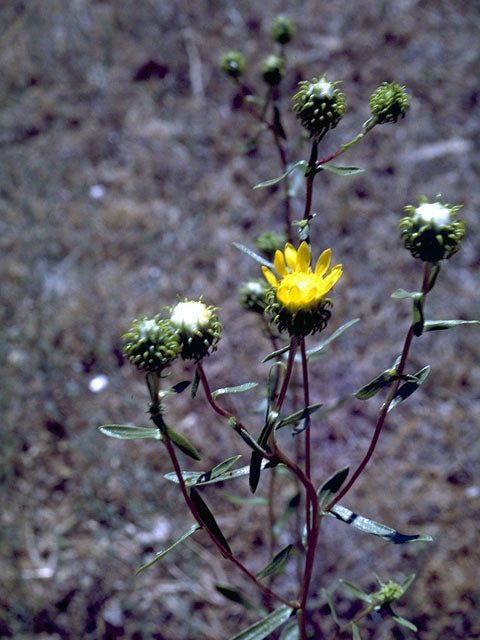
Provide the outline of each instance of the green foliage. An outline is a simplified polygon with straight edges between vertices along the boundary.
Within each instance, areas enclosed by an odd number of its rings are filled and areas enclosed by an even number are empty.
[[[136,571],[135,575],[138,575],[146,569],[152,566],[161,559],[174,549],[182,542],[193,534],[201,528],[198,524],[195,524],[173,544],[169,547],[157,553],[151,561],[142,566]]]
[[[241,632],[230,638],[230,640],[263,640],[285,623],[289,619],[292,614],[292,609],[286,605],[282,605],[264,618]]]

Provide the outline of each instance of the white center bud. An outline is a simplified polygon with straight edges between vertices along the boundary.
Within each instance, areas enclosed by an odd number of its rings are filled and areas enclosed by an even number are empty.
[[[187,333],[194,333],[200,329],[208,327],[208,325],[211,319],[211,313],[208,308],[204,303],[196,301],[189,301],[185,302],[179,302],[174,308],[170,320],[173,326],[180,331]]]
[[[433,203],[423,203],[416,208],[413,218],[416,222],[425,224],[432,223],[438,229],[439,229],[450,224],[452,220],[451,215],[451,209],[438,202]]]

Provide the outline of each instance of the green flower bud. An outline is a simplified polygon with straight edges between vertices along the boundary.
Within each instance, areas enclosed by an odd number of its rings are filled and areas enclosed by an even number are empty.
[[[269,231],[265,231],[256,238],[255,243],[258,249],[267,259],[272,260],[276,250],[283,248],[286,241],[285,235]]]
[[[272,86],[278,85],[281,81],[284,75],[284,58],[274,54],[270,54],[264,61],[262,65],[262,77],[266,83]]]
[[[223,71],[229,76],[233,78],[237,78],[241,76],[245,70],[246,64],[244,56],[238,51],[231,50],[221,55],[220,62],[220,66]]]
[[[440,260],[449,258],[458,251],[461,245],[461,241],[465,233],[465,223],[456,217],[461,205],[453,206],[440,202],[440,194],[435,202],[429,203],[425,197],[421,197],[419,207],[410,206],[404,207],[409,214],[401,220],[399,224],[401,235],[405,248],[409,250],[414,257],[429,262],[436,262]]]
[[[172,362],[179,355],[181,347],[178,335],[168,320],[161,319],[157,314],[152,320],[145,317],[133,320],[133,326],[123,337],[124,343],[123,352],[126,356],[137,368],[153,372],[160,372]]]
[[[392,581],[387,582],[389,583],[381,583],[381,587],[378,591],[371,594],[371,598],[378,601],[379,607],[394,602],[403,596],[404,590],[402,586]]]
[[[242,285],[239,289],[239,298],[241,304],[246,310],[261,314],[263,314],[268,302],[268,288],[265,281],[260,279],[252,279],[242,284]]]
[[[272,39],[282,45],[288,44],[294,36],[296,31],[295,27],[292,21],[287,17],[283,15],[277,15],[272,22],[270,32]]]
[[[373,92],[370,98],[369,104],[374,121],[378,124],[383,124],[389,122],[396,122],[399,117],[404,118],[407,110],[410,108],[410,97],[407,93],[404,86],[401,86],[393,82],[391,83],[384,82]]]
[[[217,317],[216,313],[217,308],[212,306],[208,306],[201,301],[186,300],[177,304],[171,309],[170,322],[177,331],[180,339],[181,347],[181,354],[183,359],[191,359],[198,361],[216,349],[222,333],[222,326]]]
[[[303,81],[299,83],[300,90],[293,97],[293,109],[299,121],[310,133],[318,141],[324,136],[329,129],[335,128],[345,113],[346,103],[344,94],[337,88],[338,82],[328,82],[324,73],[319,79],[315,78],[311,81]]]

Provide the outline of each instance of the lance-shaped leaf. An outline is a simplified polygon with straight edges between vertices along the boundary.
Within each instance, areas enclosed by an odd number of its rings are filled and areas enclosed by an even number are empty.
[[[226,598],[231,601],[241,605],[248,610],[254,611],[259,615],[265,615],[267,612],[261,607],[257,605],[246,597],[240,590],[231,587],[227,585],[216,584],[214,588]]]
[[[427,365],[410,378],[409,375],[409,380],[398,389],[389,407],[388,411],[390,411],[401,402],[413,394],[426,379],[430,371],[430,366]]]
[[[437,320],[435,321],[425,321],[423,328],[423,332],[436,331],[441,330],[445,330],[459,326],[468,325],[480,325],[480,320]]]
[[[433,264],[431,268],[429,278],[427,292],[431,291],[433,288],[435,284],[441,268],[440,262],[436,262],[438,263]]]
[[[197,393],[200,381],[200,376],[197,368],[196,367],[194,376],[190,393],[192,399],[194,399]]]
[[[277,430],[288,425],[299,422],[304,419],[307,415],[311,415],[321,407],[323,406],[323,403],[313,403],[307,407],[292,414],[284,418],[277,423],[275,429]]]
[[[364,172],[364,169],[356,166],[338,166],[328,163],[317,165],[316,170],[317,171],[325,170],[334,174],[342,176],[347,176],[354,175],[359,173]]]
[[[322,419],[331,413],[332,413],[338,409],[350,398],[346,395],[341,397],[333,404],[327,407],[321,408],[316,412],[315,420],[319,420]],[[303,431],[305,427],[305,422],[295,427],[292,431],[292,436],[296,436]]]
[[[249,480],[250,489],[252,493],[255,493],[260,479],[261,471],[261,465],[264,455],[256,451],[253,451],[251,458]],[[266,421],[257,441],[261,449],[265,450],[270,436],[275,427],[276,421],[278,415],[275,411],[267,415]]]
[[[287,624],[282,631],[279,640],[300,640],[300,633],[298,623],[296,619]]]
[[[245,506],[254,505],[268,505],[268,499],[263,496],[241,496],[224,491],[219,491],[219,495],[228,501],[233,504]]]
[[[245,383],[240,385],[229,387],[220,388],[212,392],[212,398],[214,399],[218,396],[233,393],[240,393],[249,390],[258,386],[258,383],[251,382]]]
[[[229,555],[231,555],[231,550],[216,521],[210,510],[196,489],[193,486],[190,490],[190,496],[195,507],[205,527],[207,528]]]
[[[333,473],[322,485],[318,491],[318,498],[319,504],[322,508],[328,504],[336,493],[338,492],[348,476],[349,471],[349,467],[345,467]]]
[[[286,141],[287,137],[282,124],[281,119],[280,111],[276,105],[274,107],[274,117],[273,124],[275,128],[275,129],[280,137]]]
[[[351,629],[352,631],[352,640],[361,640],[361,638],[359,630],[357,623],[353,622],[352,623]]]
[[[331,593],[328,589],[323,588],[322,590],[321,590],[324,597],[330,610],[330,612],[335,623],[339,626],[340,626],[340,622],[338,617],[336,611]]]
[[[294,546],[293,544],[289,544],[289,545],[276,554],[273,558],[263,569],[256,573],[257,579],[261,580],[268,576],[276,574],[283,570],[288,558],[290,553]]]
[[[141,572],[150,567],[157,562],[171,551],[178,545],[191,535],[200,529],[201,529],[201,525],[195,524],[182,536],[173,544],[168,548],[163,550],[156,554],[152,560],[138,569],[135,574],[136,575],[140,574]]]
[[[253,187],[254,190],[268,187],[273,186],[277,184],[283,180],[292,172],[297,168],[302,166],[306,166],[307,162],[305,160],[301,160],[288,168],[288,170],[281,175],[275,178],[259,183]]]
[[[183,471],[182,474],[186,486],[189,487],[196,485],[203,485],[212,484],[229,480],[248,475],[250,469],[250,465],[231,471],[225,471],[222,473],[206,479],[206,472]],[[163,476],[165,479],[178,484],[178,479],[176,473],[170,472]],[[269,462],[266,460],[262,460],[262,469],[268,466]]]
[[[423,333],[424,320],[423,303],[423,296],[420,298],[413,298],[413,317],[412,324],[414,335],[418,337]]]
[[[339,581],[353,596],[358,598],[365,602],[371,604],[373,600],[372,599],[371,595],[365,592],[356,586],[352,583],[344,579],[339,579]]]
[[[270,262],[259,255],[249,248],[242,244],[237,242],[231,243],[238,249],[243,252],[247,255],[261,264],[269,268],[270,269],[274,269],[274,265]]]
[[[282,605],[276,609],[264,618],[229,639],[232,640],[263,640],[266,638],[288,620],[293,613],[293,609],[286,605]]]
[[[309,359],[313,356],[316,355],[337,338],[345,331],[355,324],[361,319],[356,318],[351,320],[344,324],[340,327],[328,338],[318,345],[312,348],[307,351],[307,359]]]
[[[287,523],[296,511],[300,505],[301,501],[301,494],[298,492],[288,501],[285,509],[278,518],[274,524],[273,529],[273,533],[277,538],[282,532],[284,530]]]
[[[380,537],[385,540],[397,544],[401,544],[413,542],[429,542],[433,540],[430,535],[417,534],[411,535],[403,534],[388,526],[374,521],[360,515],[343,506],[337,504],[332,507],[332,509],[325,514],[333,516],[339,520],[363,532]]]
[[[384,608],[388,611],[389,608],[389,612],[393,620],[398,624],[405,627],[414,632],[415,632],[419,631],[415,624],[404,618],[394,613],[391,607],[389,606],[388,606]]]
[[[401,288],[399,288],[391,294],[391,297],[395,299],[409,299],[407,298],[416,299],[421,299],[423,296],[422,292],[414,291],[415,292],[410,292],[405,290]]]
[[[384,371],[374,378],[368,383],[362,387],[356,392],[353,394],[357,399],[366,400],[376,395],[380,390],[399,378],[396,368],[392,367]]]
[[[266,452],[249,433],[243,426],[236,421],[234,417],[230,417],[228,421],[229,425],[241,436],[244,441],[253,451],[262,455]]]
[[[268,354],[262,361],[262,363],[264,363],[270,360],[278,357],[289,351],[290,347],[290,343],[283,347]]]
[[[157,427],[149,428],[145,427],[111,424],[113,425],[103,425],[98,427],[99,431],[105,435],[114,438],[126,440],[139,439],[152,439],[161,440],[162,436],[160,431]]]
[[[180,394],[190,385],[190,381],[186,380],[179,383],[167,389],[159,391],[158,396],[160,400],[170,395]]]
[[[164,423],[164,434],[184,453],[190,457],[196,460],[200,460],[200,456],[198,452],[188,439],[183,436],[169,427]]]

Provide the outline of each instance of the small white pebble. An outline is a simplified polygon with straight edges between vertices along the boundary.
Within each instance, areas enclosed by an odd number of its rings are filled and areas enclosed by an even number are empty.
[[[465,495],[469,498],[476,498],[480,496],[480,487],[478,486],[471,486],[465,489]]]
[[[109,383],[109,379],[105,375],[101,374],[94,377],[89,381],[88,386],[89,390],[95,393],[97,393],[103,390],[107,387]]]
[[[102,198],[105,194],[105,189],[103,185],[97,184],[91,186],[89,192],[90,197],[97,199]]]

